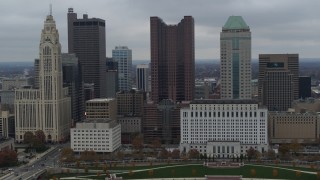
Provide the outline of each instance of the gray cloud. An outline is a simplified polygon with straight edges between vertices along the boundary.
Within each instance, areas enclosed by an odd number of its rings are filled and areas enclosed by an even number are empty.
[[[320,22],[318,10],[320,0],[310,0],[306,1],[296,0],[270,0],[266,1],[248,0],[165,0],[158,1],[154,0],[27,0],[0,1],[0,61],[31,61],[38,56],[38,48],[41,31],[45,17],[49,12],[49,4],[53,3],[53,12],[60,34],[60,40],[64,52],[67,52],[67,9],[72,6],[80,18],[84,12],[91,17],[98,17],[106,20],[107,56],[111,56],[112,49],[118,45],[125,45],[133,50],[133,59],[150,59],[150,32],[149,22],[150,16],[159,16],[168,24],[176,24],[186,15],[192,15],[195,20],[195,33],[196,59],[219,59],[219,39],[221,28],[230,15],[241,15],[250,27],[252,34],[252,57],[257,58],[259,53],[299,53],[301,57],[319,57],[320,37]]]

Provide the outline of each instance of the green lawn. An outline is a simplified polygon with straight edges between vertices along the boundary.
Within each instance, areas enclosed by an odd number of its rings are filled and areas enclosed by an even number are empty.
[[[271,178],[286,179],[306,179],[310,180],[313,179],[317,179],[316,175],[301,173],[301,176],[299,177],[296,176],[296,172],[286,170],[278,169],[278,176],[274,177],[273,174],[273,168],[263,167],[258,167],[247,165],[240,168],[230,169],[216,169],[204,167],[201,165],[192,165],[188,166],[174,167],[169,168],[157,169],[153,171],[135,172],[118,175],[126,179],[132,179],[155,178],[165,178],[170,177],[174,178],[183,177],[203,177],[206,175],[241,175],[246,178],[254,177],[263,178],[268,178],[273,179]],[[257,175],[253,176],[252,177],[251,170],[254,169]]]
[[[307,180],[317,179],[317,176],[315,174],[311,174],[301,173],[300,176],[297,176],[296,172],[287,170],[279,169],[271,167],[259,167],[250,165],[246,165],[242,167],[238,168],[230,169],[217,169],[204,167],[201,165],[185,165],[187,166],[168,167],[164,167],[160,169],[148,170],[140,172],[136,172],[134,171],[143,168],[137,167],[133,167],[127,168],[130,173],[121,173],[116,176],[121,176],[125,179],[136,179],[159,178],[166,178],[199,177],[203,177],[206,175],[241,175],[246,178],[254,177],[258,178],[281,179],[309,179]],[[57,174],[49,176],[52,178],[53,176],[57,177],[78,176],[74,174]],[[92,179],[104,179],[105,175],[90,177]],[[279,175],[274,176],[274,169],[277,169],[277,174]],[[143,167],[146,168],[156,168],[156,166],[149,167]],[[85,176],[91,174],[78,174]],[[255,171],[255,175],[253,175],[252,171]],[[289,169],[292,167],[284,167]],[[172,165],[166,165],[169,166],[174,166]],[[308,170],[311,171],[311,169]]]

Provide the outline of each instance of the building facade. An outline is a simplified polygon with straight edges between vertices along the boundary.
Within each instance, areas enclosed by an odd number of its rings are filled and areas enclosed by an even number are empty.
[[[122,144],[132,144],[132,140],[134,139],[137,134],[141,134],[142,118],[140,117],[132,117],[118,116],[118,123],[121,124],[121,138]]]
[[[87,14],[83,14],[83,19],[78,19],[77,14],[73,12],[73,8],[68,8],[68,53],[75,53],[79,61],[82,76],[82,80],[86,83],[94,83],[94,88],[95,98],[106,98],[106,78],[105,74],[106,70],[105,62],[106,54],[106,43],[105,20],[97,18],[88,18]]]
[[[307,144],[314,143],[318,143],[318,139],[320,134],[319,129],[320,131],[320,117],[318,113],[307,112],[303,113],[297,112],[270,112],[268,116],[269,126],[270,137],[270,141],[272,144],[291,143],[295,140],[298,140],[299,143],[303,143]]]
[[[310,98],[306,98],[308,99],[302,99],[294,100],[292,104],[292,108],[293,108],[295,112],[302,112],[300,113],[308,112],[312,112],[317,113],[315,112],[320,112],[320,99]]]
[[[9,113],[9,111],[0,111],[0,137],[4,137],[6,138],[10,137],[14,138],[15,131],[14,122],[14,115]]]
[[[18,142],[23,142],[25,132],[30,132],[34,133],[38,130],[42,130],[46,137],[46,141],[51,142],[59,142],[67,140],[70,134],[71,116],[71,101],[69,96],[68,98],[68,88],[63,88],[62,64],[61,55],[61,46],[59,40],[59,34],[54,20],[52,15],[48,15],[44,23],[44,27],[41,34],[41,38],[39,48],[39,89],[17,89],[15,92],[15,122],[16,136],[15,140]]]
[[[19,78],[2,79],[2,90],[6,91],[10,90],[14,90],[16,88],[22,88],[24,86],[28,86],[29,84],[29,79],[27,78],[21,78],[17,77]]]
[[[225,24],[222,28],[222,32],[220,34],[220,54],[221,64],[220,73],[221,99],[251,99],[251,35],[250,28],[246,23],[241,16],[230,16]]]
[[[118,91],[118,63],[111,58],[107,58],[106,66],[107,66],[106,74],[107,92],[107,98],[116,98],[116,94]]]
[[[106,119],[117,120],[117,103],[116,99],[112,98],[96,98],[98,99],[93,99],[86,101],[86,119]]]
[[[118,108],[118,115],[125,116],[129,116],[141,117],[143,113],[143,108],[145,100],[145,94],[143,91],[133,90],[133,89],[129,91],[124,91],[118,92],[116,96]]]
[[[138,90],[141,90],[145,92],[149,92],[149,80],[148,82],[149,74],[149,65],[145,64],[140,64],[135,68],[137,68],[136,73],[136,85]]]
[[[174,103],[172,100],[163,100],[157,104],[151,103],[145,104],[144,109],[142,121],[142,132],[144,136],[145,143],[152,142],[156,138],[161,138],[162,143],[169,144],[178,144],[180,139],[180,108],[188,105],[183,103],[179,104]]]
[[[287,111],[291,106],[293,100],[298,99],[299,93],[299,59],[298,54],[259,54],[259,74],[258,87],[259,101],[268,108],[269,111]]]
[[[309,76],[299,76],[299,94],[298,98],[304,99],[307,98],[311,97],[311,77]]]
[[[194,30],[194,19],[190,16],[186,16],[176,25],[167,25],[158,17],[150,17],[151,39],[151,98],[155,104],[165,99],[170,99],[175,102],[188,101],[193,100],[194,97],[195,75]]]
[[[112,51],[112,59],[118,63],[118,85],[119,91],[129,91],[132,87],[131,70],[132,72],[132,50],[125,46],[118,46],[113,50]]]
[[[181,122],[180,152],[187,152],[191,149],[196,149],[201,153],[220,158],[245,155],[247,150],[251,147],[261,152],[268,151],[268,130],[267,132],[268,113],[267,109],[259,107],[257,102],[250,100],[196,100],[191,102],[189,107],[182,108],[180,112]],[[221,147],[221,151],[217,150]]]
[[[80,67],[78,62],[78,58],[74,55],[76,54],[71,54],[63,53],[62,56],[62,61],[63,79],[63,83],[64,87],[68,87],[69,93],[70,98],[71,96],[71,111],[72,123],[74,126],[75,122],[83,121],[85,117],[84,112],[84,87],[81,74],[80,73]]]
[[[93,120],[87,119],[86,121],[81,123],[77,123],[75,128],[71,128],[71,147],[74,152],[92,151],[99,152],[113,152],[118,149],[121,145],[121,125],[114,120],[104,119],[97,119]]]

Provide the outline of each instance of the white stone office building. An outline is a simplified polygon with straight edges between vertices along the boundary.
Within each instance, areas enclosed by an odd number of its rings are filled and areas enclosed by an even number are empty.
[[[96,119],[92,120],[88,119],[86,121],[81,123],[77,123],[75,128],[71,128],[71,147],[75,152],[79,152],[88,151],[92,150],[96,152],[113,152],[121,146],[121,125],[114,120],[106,119]]]
[[[113,50],[112,51],[112,57],[114,61],[118,62],[118,87],[119,91],[129,91],[132,87],[131,70],[132,72],[132,50],[125,46],[118,46]]]
[[[268,113],[267,109],[259,107],[257,102],[250,100],[195,100],[190,103],[189,107],[182,108],[180,112],[181,122],[181,138],[180,150],[187,153],[191,149],[197,149],[200,153],[222,158],[244,155],[249,148],[251,147],[261,152],[268,151],[268,135],[267,131]]]
[[[44,27],[41,34],[39,49],[39,89],[17,89],[15,92],[15,116],[16,142],[22,142],[24,137],[25,132],[30,132],[34,133],[38,130],[42,130],[46,137],[46,141],[51,142],[60,142],[69,139],[71,118],[71,101],[69,96],[68,98],[68,88],[63,88],[61,53],[61,46],[59,40],[59,34],[54,20],[52,15],[48,15],[44,23]]]
[[[225,24],[222,28],[222,32],[220,34],[220,53],[221,65],[220,72],[221,92],[221,99],[251,99],[251,34],[249,26],[245,22],[241,16],[230,16]]]

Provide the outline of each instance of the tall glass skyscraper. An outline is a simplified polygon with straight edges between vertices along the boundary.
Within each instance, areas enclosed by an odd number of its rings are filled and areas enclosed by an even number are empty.
[[[121,91],[129,91],[132,87],[131,71],[132,69],[132,50],[125,46],[118,46],[113,50],[112,51],[112,59],[118,63],[118,89]]]
[[[220,54],[221,64],[220,75],[221,97],[223,99],[251,99],[251,34],[250,29],[241,16],[230,16],[225,24],[222,28],[222,32],[220,34]]]

